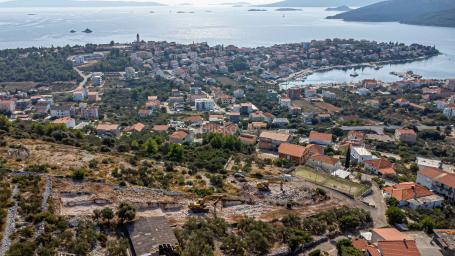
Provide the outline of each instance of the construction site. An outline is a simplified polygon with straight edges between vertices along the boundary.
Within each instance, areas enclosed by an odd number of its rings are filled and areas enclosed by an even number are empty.
[[[107,207],[114,208],[123,201],[133,204],[136,208],[138,217],[146,217],[165,216],[173,226],[182,225],[190,216],[213,216],[222,217],[227,221],[233,223],[246,216],[254,217],[264,221],[269,221],[283,217],[292,211],[304,216],[312,215],[322,210],[340,206],[340,202],[320,193],[316,190],[304,186],[302,182],[294,181],[273,183],[253,181],[238,182],[239,195],[216,194],[201,198],[188,193],[171,192],[166,190],[130,187],[126,188],[97,182],[77,182],[71,179],[59,178],[54,178],[52,194],[57,213],[64,216],[85,216],[92,215],[94,210]]]

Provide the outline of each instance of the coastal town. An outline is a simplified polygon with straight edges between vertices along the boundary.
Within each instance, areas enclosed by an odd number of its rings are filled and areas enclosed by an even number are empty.
[[[51,48],[36,48],[0,51],[0,66],[10,63],[11,70],[0,73],[0,193],[1,255],[235,255],[448,256],[455,255],[455,78],[427,79],[412,71],[397,69],[395,82],[384,82],[374,78],[342,83],[303,85],[302,81],[311,74],[330,70],[368,67],[379,69],[386,65],[422,60],[440,54],[434,46],[347,39],[333,39],[251,48],[200,43],[184,44],[169,42],[143,41],[138,34],[134,42]],[[50,68],[43,74],[33,71],[38,61],[47,62]]]

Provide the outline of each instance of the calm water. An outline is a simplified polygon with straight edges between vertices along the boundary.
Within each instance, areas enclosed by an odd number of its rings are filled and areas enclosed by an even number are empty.
[[[233,44],[241,46],[267,46],[280,43],[308,41],[313,39],[338,38],[349,38],[410,43],[419,43],[427,45],[435,45],[444,54],[430,60],[403,65],[387,66],[378,71],[373,69],[357,70],[360,76],[355,79],[376,78],[388,81],[397,79],[387,73],[393,70],[398,71],[412,70],[429,78],[440,78],[455,77],[455,29],[406,25],[395,23],[373,23],[347,22],[336,20],[326,20],[325,17],[335,13],[326,11],[322,8],[306,8],[302,11],[294,12],[278,12],[271,9],[266,12],[247,12],[248,8],[218,7],[179,7],[121,8],[77,8],[55,9],[50,8],[14,9],[0,9],[0,48],[14,48],[19,47],[95,43],[107,43],[113,40],[117,42],[129,42],[134,40],[137,32],[145,40],[162,40],[186,43],[207,41],[210,45],[221,44]],[[349,74],[354,71],[332,71],[308,76],[307,83],[351,81]],[[89,28],[95,32],[88,34],[79,32],[72,34],[68,31],[73,29],[79,31]],[[178,11],[194,11],[194,14],[188,13],[179,14]]]

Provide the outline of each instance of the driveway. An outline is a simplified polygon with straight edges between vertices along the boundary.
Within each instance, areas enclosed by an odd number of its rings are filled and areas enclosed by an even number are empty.
[[[440,250],[440,249],[437,245],[432,243],[432,240],[430,236],[429,236],[425,233],[421,231],[413,231],[411,232],[406,232],[406,236],[407,235],[409,239],[411,239],[415,240],[416,244],[416,245],[422,256],[443,256],[443,255]]]

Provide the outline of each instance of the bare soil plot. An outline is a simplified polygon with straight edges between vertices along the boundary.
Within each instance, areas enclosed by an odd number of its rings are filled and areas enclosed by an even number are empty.
[[[292,101],[292,104],[296,106],[301,107],[304,111],[305,112],[312,112],[316,114],[319,114],[325,112],[324,110],[314,104],[309,101],[305,100],[295,100],[297,101]]]
[[[25,139],[15,140],[17,139],[7,139],[8,145],[20,145],[21,147],[26,149],[28,156],[18,162],[12,151],[17,150],[6,147],[0,149],[0,157],[7,160],[7,166],[14,169],[20,169],[32,165],[47,165],[50,167],[49,174],[60,176],[70,175],[72,169],[85,168],[89,169],[88,167],[91,160],[96,159],[98,163],[97,168],[88,174],[96,178],[101,178],[110,179],[111,172],[114,168],[129,167],[130,165],[125,156],[111,153],[93,153],[76,147],[48,142],[39,140]],[[101,162],[105,159],[110,159],[106,165]]]
[[[323,102],[318,102],[314,103],[316,106],[330,113],[338,113],[342,111],[342,109],[333,105],[329,103]]]

